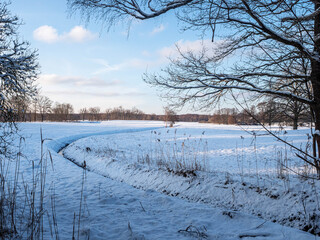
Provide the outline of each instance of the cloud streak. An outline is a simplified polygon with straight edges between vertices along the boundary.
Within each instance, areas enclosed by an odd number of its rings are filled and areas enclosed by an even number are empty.
[[[98,59],[99,58],[95,59],[91,59],[91,61],[100,65],[102,65],[102,68],[100,68],[92,74],[99,75],[97,74],[107,73],[109,72],[121,70],[122,66],[123,68],[122,64],[110,65],[107,60],[102,59]]]
[[[86,29],[81,26],[76,26],[73,28],[68,32],[61,34],[58,33],[58,30],[51,26],[47,25],[43,25],[33,31],[33,37],[35,40],[51,44],[53,43],[62,42],[80,43],[92,40],[96,38],[97,38],[97,34],[95,34]]]
[[[143,93],[134,91],[124,92],[95,92],[89,91],[71,90],[66,90],[62,91],[58,90],[54,91],[50,90],[52,91],[45,91],[45,93],[52,95],[63,95],[68,96],[72,95],[77,96],[86,96],[101,97],[105,98],[116,97],[122,97],[126,96],[131,97],[141,96],[145,96],[147,94]]]
[[[157,27],[152,30],[151,35],[155,35],[156,34],[164,31],[165,29],[165,27],[162,23],[161,25]]]
[[[65,85],[82,86],[103,87],[120,85],[122,81],[115,81],[117,80],[111,81],[107,81],[97,77],[87,78],[79,76],[61,76],[54,74],[44,74],[40,75],[39,80],[38,80],[41,85]]]
[[[222,40],[213,42],[208,39],[204,39],[206,40],[202,40],[190,41],[180,40],[173,45],[165,47],[164,47],[158,51],[158,54],[163,58],[174,58],[172,59],[179,57],[180,55],[179,51],[183,53],[190,52],[192,52],[196,54],[201,52],[204,51],[208,54],[214,55],[213,54],[226,43],[226,40]]]

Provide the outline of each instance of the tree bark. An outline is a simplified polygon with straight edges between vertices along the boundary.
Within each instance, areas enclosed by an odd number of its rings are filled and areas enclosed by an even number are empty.
[[[293,104],[293,130],[297,130],[298,128],[299,112],[299,107],[297,102],[295,101]]]
[[[298,115],[296,114],[294,115],[293,124],[293,130],[297,130],[298,128]]]
[[[314,116],[315,128],[316,133],[319,133],[320,129],[320,62],[318,61],[314,61],[314,59],[311,63],[311,81],[313,90],[314,98],[314,105],[311,107],[313,111]],[[314,51],[319,57],[320,55],[320,39],[316,36],[320,36],[320,15],[315,16],[314,27],[314,36],[315,41]],[[312,137],[314,138],[313,151],[314,157],[320,159],[320,136],[316,134]],[[316,3],[315,5],[315,9],[316,9],[320,8],[320,3]],[[320,177],[320,169],[318,167],[317,171],[319,179]],[[319,160],[314,160],[317,161],[315,165],[319,166]]]

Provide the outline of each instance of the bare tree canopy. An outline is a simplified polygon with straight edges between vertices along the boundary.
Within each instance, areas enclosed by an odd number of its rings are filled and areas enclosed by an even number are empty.
[[[29,49],[28,43],[19,40],[17,30],[20,24],[19,19],[16,17],[11,15],[7,8],[7,3],[0,3],[0,78],[0,121],[5,122],[11,122],[15,120],[17,110],[10,99],[15,98],[15,99],[19,98],[23,99],[34,94],[36,90],[34,83],[38,73],[37,54],[33,51]]]
[[[202,52],[184,52],[179,49],[181,56],[177,59],[172,59],[170,65],[160,73],[145,76],[145,81],[164,90],[165,97],[172,98],[178,104],[190,103],[197,108],[207,107],[227,93],[233,91],[244,91],[264,95],[274,96],[304,104],[310,108],[315,126],[313,159],[320,172],[320,18],[320,0],[314,0],[221,0],[217,1],[209,0],[200,1],[196,0],[127,0],[123,1],[113,0],[68,0],[72,10],[79,10],[89,19],[93,17],[102,20],[109,26],[120,21],[136,19],[144,20],[157,17],[175,9],[176,16],[184,23],[184,29],[190,29],[202,31],[206,34],[211,33],[213,41],[215,36],[219,38],[220,46],[212,50],[204,48]],[[231,66],[224,66],[222,61],[231,56],[238,56],[238,60]]]
[[[73,114],[74,110],[73,106],[69,103],[60,103],[56,102],[54,105],[53,109],[52,107],[52,112],[55,121],[66,121],[70,120],[70,115]]]
[[[39,95],[36,99],[37,100],[37,104],[38,110],[41,116],[41,121],[43,122],[46,114],[51,113],[52,109],[52,103],[53,103],[48,97]]]
[[[147,19],[156,17],[176,8],[179,19],[186,23],[186,28],[205,30],[211,30],[215,35],[215,29],[219,24],[228,29],[228,34],[224,36],[225,41],[212,56],[207,56],[205,51],[199,54],[191,52],[181,54],[181,58],[177,61],[173,60],[172,65],[164,70],[164,74],[157,76],[148,76],[147,81],[158,86],[179,91],[179,96],[185,95],[184,101],[205,97],[212,99],[231,89],[236,89],[280,96],[292,99],[315,106],[319,99],[316,100],[314,94],[319,87],[318,81],[312,81],[311,89],[304,89],[309,95],[301,96],[286,90],[286,86],[296,83],[305,85],[315,73],[312,69],[303,73],[295,71],[291,66],[300,64],[300,59],[315,64],[319,64],[319,48],[317,44],[318,29],[314,24],[319,24],[318,1],[305,0],[301,1],[222,1],[151,1],[81,0],[69,0],[70,6],[74,9],[80,9],[90,17],[94,16],[105,20],[109,25],[126,18]],[[242,49],[246,49],[246,59],[232,68],[229,72],[221,72],[218,64],[220,60]],[[290,78],[291,82],[286,81]],[[284,84],[282,79],[286,80]]]
[[[169,126],[172,127],[174,126],[172,125],[174,125],[177,120],[178,122],[178,118],[175,111],[168,106],[166,107],[164,107],[164,120],[166,124],[166,128],[167,127],[167,123],[169,122]]]
[[[13,144],[14,134],[17,130],[17,127],[15,123],[20,117],[24,119],[26,108],[26,103],[30,97],[36,92],[36,88],[33,83],[37,76],[38,65],[37,62],[37,54],[29,48],[28,42],[20,41],[17,31],[20,24],[19,19],[11,14],[7,9],[8,3],[2,1],[0,4],[0,162],[4,156],[7,158],[14,156],[14,152],[11,147]]]

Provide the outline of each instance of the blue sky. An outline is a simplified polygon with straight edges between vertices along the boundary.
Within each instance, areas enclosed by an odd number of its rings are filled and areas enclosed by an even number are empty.
[[[127,25],[118,25],[109,31],[100,23],[92,22],[86,23],[78,15],[70,16],[66,0],[51,1],[47,0],[14,0],[10,6],[11,11],[22,19],[24,23],[19,30],[21,37],[31,43],[32,48],[38,49],[41,72],[38,82],[41,88],[41,93],[54,101],[71,103],[77,112],[80,108],[99,106],[103,112],[108,108],[120,106],[127,108],[137,107],[147,113],[154,113],[161,114],[166,103],[159,98],[155,89],[143,82],[142,75],[146,72],[157,72],[168,63],[167,56],[174,56],[176,43],[185,48],[197,49],[200,45],[199,36],[194,32],[181,32],[173,13],[166,15],[159,19],[141,22],[133,22],[128,36]],[[191,111],[185,108],[186,113]]]

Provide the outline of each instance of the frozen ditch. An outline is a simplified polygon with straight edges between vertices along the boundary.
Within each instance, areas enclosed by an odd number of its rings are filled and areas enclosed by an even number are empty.
[[[64,155],[64,151],[69,147],[69,145],[81,139],[82,139],[94,136],[102,136],[118,134],[127,133],[135,133],[139,132],[155,130],[160,129],[159,127],[155,128],[145,128],[131,129],[117,130],[101,132],[96,133],[82,134],[67,137],[55,140],[47,145],[50,148],[55,151],[61,156],[73,163],[79,167],[84,168],[84,164],[77,161],[72,158],[68,157]],[[85,167],[86,170],[95,172],[100,175],[104,177],[109,177],[106,175],[104,175],[98,172],[91,170],[89,166]],[[88,149],[85,150],[88,151]]]
[[[153,190],[171,196],[187,199],[192,202],[203,202],[216,207],[220,207],[255,215],[264,219],[319,234],[319,203],[317,198],[319,186],[318,182],[301,180],[294,177],[288,182],[280,179],[272,179],[261,174],[257,176],[247,174],[244,179],[237,174],[219,171],[195,171],[190,174],[182,174],[162,168],[158,168],[139,160],[138,156],[142,151],[137,149],[140,144],[139,139],[144,143],[151,139],[146,135],[147,131],[137,133],[125,134],[120,132],[112,135],[90,137],[73,142],[64,151],[64,156],[79,166],[83,166],[85,160],[87,169],[101,175],[130,185],[146,191]],[[162,133],[168,130],[156,130]],[[132,152],[130,156],[125,156],[128,152]],[[114,144],[110,144],[111,140]]]

